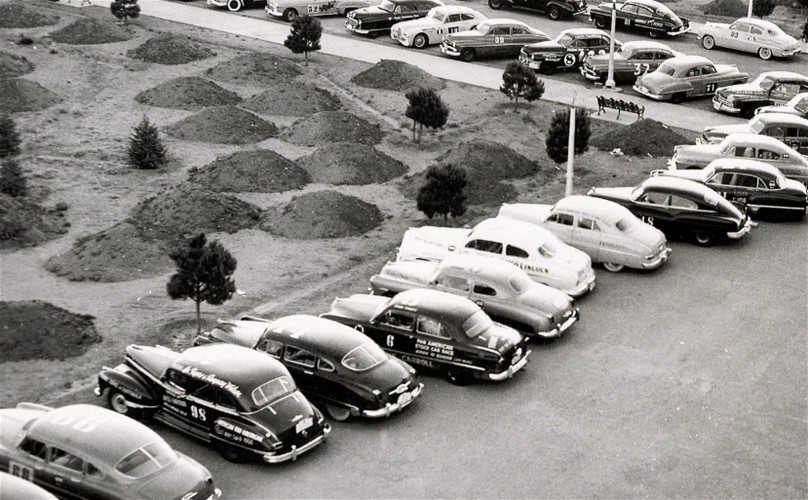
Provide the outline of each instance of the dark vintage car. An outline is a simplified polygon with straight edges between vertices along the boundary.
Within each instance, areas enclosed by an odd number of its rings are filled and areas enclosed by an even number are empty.
[[[421,394],[423,385],[416,380],[414,369],[405,362],[390,356],[367,336],[360,332],[337,322],[308,315],[294,315],[280,318],[272,321],[249,316],[236,321],[220,322],[214,329],[199,336],[194,341],[194,345],[221,342],[231,343],[264,352],[279,360],[287,367],[303,393],[335,420],[343,421],[353,416],[372,418],[386,417],[407,407]]]
[[[331,430],[320,411],[312,405],[298,389],[288,370],[279,361],[246,347],[224,344],[191,347],[180,354],[162,346],[153,347],[134,345],[127,346],[125,361],[114,368],[104,367],[99,375],[95,395],[106,397],[110,407],[118,413],[149,416],[210,444],[227,459],[235,461],[244,458],[258,458],[271,464],[292,460],[322,443]]]
[[[577,14],[585,13],[587,9],[587,4],[585,0],[488,0],[488,4],[491,9],[496,10],[513,7],[533,10],[545,13],[552,20],[558,20],[567,17],[571,17]]]
[[[769,105],[784,104],[797,95],[808,91],[808,76],[788,71],[772,71],[762,73],[748,83],[726,87],[716,92],[712,102],[714,109],[722,113],[737,114],[742,117],[751,117],[757,108]]]
[[[417,366],[444,372],[451,382],[461,385],[476,379],[500,381],[510,378],[527,364],[529,353],[525,338],[514,329],[494,322],[478,305],[466,298],[440,291],[424,289],[414,289],[402,292],[391,298],[375,295],[356,294],[346,298],[338,298],[332,303],[331,310],[322,316],[361,330],[389,352]]]
[[[746,206],[748,212],[753,215],[779,215],[800,218],[805,217],[808,200],[807,187],[798,181],[786,178],[779,169],[763,162],[740,158],[724,158],[712,161],[706,168],[693,170],[656,170],[651,175],[664,175],[690,179],[705,184],[729,200]]]
[[[709,59],[699,56],[686,55],[671,58],[663,62],[655,71],[647,73],[638,77],[633,88],[635,92],[651,99],[679,103],[689,98],[714,95],[719,88],[748,81],[749,74],[738,70],[737,66],[733,64],[714,64]]]
[[[347,14],[345,26],[351,32],[375,37],[384,34],[388,34],[394,24],[401,22],[425,17],[432,8],[445,4],[439,0],[382,0],[380,4],[352,11]]]
[[[245,8],[259,7],[266,4],[266,0],[207,0],[207,4],[213,7],[224,7],[233,12],[237,12]]]
[[[599,29],[609,29],[611,25],[612,8],[615,7],[616,27],[641,31],[652,38],[680,35],[689,32],[690,28],[688,19],[679,17],[667,6],[654,0],[626,0],[620,3],[605,2],[589,9],[589,17]]]
[[[755,116],[746,123],[741,124],[721,125],[705,127],[701,137],[697,142],[701,144],[718,144],[731,133],[743,133],[764,135],[775,138],[799,152],[804,156],[808,156],[808,119],[786,113],[764,113]]]
[[[456,57],[468,62],[480,57],[515,57],[524,45],[533,42],[550,39],[546,34],[519,21],[511,19],[488,19],[480,23],[475,29],[444,36],[440,51],[451,57]]]
[[[755,109],[755,114],[770,113],[785,113],[808,119],[808,92],[804,92],[799,94],[798,94],[785,103],[777,105],[768,105]]]
[[[98,406],[82,404],[54,408],[30,403],[20,403],[14,408],[0,410],[0,470],[23,479],[49,491],[61,498],[84,498],[168,499],[191,498],[206,500],[219,497],[221,493],[214,485],[212,477],[208,470],[193,459],[175,451],[153,431],[141,423]],[[3,498],[12,498],[3,485]]]
[[[675,51],[665,44],[654,41],[633,41],[625,43],[615,51],[613,58],[613,77],[616,82],[633,82],[640,76],[648,72],[656,70],[663,61],[682,54]],[[609,54],[588,56],[580,67],[581,74],[590,81],[605,83],[608,77]]]
[[[644,221],[662,230],[668,238],[679,236],[693,236],[696,243],[706,246],[725,239],[739,239],[748,233],[755,224],[743,211],[710,188],[696,181],[665,176],[652,176],[636,187],[592,188],[587,194],[623,205]]]
[[[610,36],[601,30],[590,28],[576,28],[563,31],[553,39],[524,46],[519,53],[519,62],[537,71],[544,73],[550,73],[560,68],[564,69],[577,68],[586,57],[599,54],[607,54],[610,50]],[[614,45],[616,51],[622,44],[615,40]]]

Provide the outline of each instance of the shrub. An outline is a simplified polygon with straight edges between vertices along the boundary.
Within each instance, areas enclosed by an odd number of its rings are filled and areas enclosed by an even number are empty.
[[[166,149],[160,140],[157,128],[150,123],[148,119],[144,116],[141,122],[135,128],[130,140],[128,150],[128,157],[130,166],[140,169],[157,169],[166,163]]]
[[[449,214],[455,217],[463,215],[466,211],[466,194],[467,178],[465,170],[449,164],[444,165],[433,165],[426,171],[426,179],[417,196],[417,208],[426,214],[430,219],[435,215],[443,215],[445,223]]]
[[[774,10],[777,4],[777,0],[753,0],[753,15],[758,17],[762,19],[762,18],[771,14]]]
[[[515,102],[514,110],[516,113],[518,106],[518,101],[520,96],[529,102],[540,99],[544,92],[544,83],[536,77],[536,73],[529,68],[518,62],[510,62],[502,74],[503,83],[499,90]]]
[[[128,23],[129,18],[135,19],[135,18],[139,17],[140,12],[140,8],[138,4],[138,0],[114,0],[110,5],[110,9],[113,15],[120,20],[124,24]]]
[[[558,164],[567,161],[568,149],[569,127],[570,115],[569,111],[554,114],[546,139],[546,150],[549,157]],[[587,150],[588,146],[588,141],[591,134],[591,129],[589,115],[587,110],[580,108],[576,110],[574,154],[580,154]]]
[[[413,120],[413,142],[420,142],[421,137],[424,125],[431,128],[439,128],[447,123],[449,112],[449,108],[442,100],[435,90],[419,87],[404,94],[409,101],[405,115],[409,118]],[[416,137],[416,124],[420,125],[418,129],[417,139]]]
[[[0,115],[0,158],[15,156],[19,153],[21,141],[19,135],[16,130],[16,125],[12,118],[7,114]]]
[[[22,168],[16,160],[12,158],[8,158],[3,163],[0,172],[0,193],[15,197],[24,197],[27,193],[27,182],[24,176]]]
[[[318,19],[304,15],[295,19],[292,24],[291,31],[287,38],[284,42],[284,46],[288,48],[295,54],[304,53],[306,67],[308,64],[308,53],[316,51],[321,49],[320,42],[322,31],[322,26]]]

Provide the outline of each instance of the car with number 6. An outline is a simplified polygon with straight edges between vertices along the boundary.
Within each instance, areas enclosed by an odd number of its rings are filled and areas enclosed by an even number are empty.
[[[553,40],[542,41],[524,46],[519,53],[519,62],[530,68],[543,73],[550,73],[558,69],[569,69],[579,67],[588,56],[607,54],[611,51],[611,39],[610,35],[598,29],[590,28],[574,28],[561,31]],[[614,47],[615,51],[623,44],[615,39]]]
[[[719,89],[726,86],[744,83],[749,79],[749,74],[738,70],[737,66],[733,64],[714,64],[709,59],[699,56],[686,55],[674,57],[665,61],[654,71],[640,76],[636,81],[633,87],[634,91],[646,97],[656,100],[663,100],[679,103],[689,98],[704,96],[711,96]]]
[[[189,348],[181,353],[161,346],[152,347],[137,345],[128,345],[124,362],[113,368],[106,367],[99,373],[95,395],[105,396],[112,410],[125,415],[148,416],[210,444],[226,459],[236,461],[246,458],[256,458],[268,463],[278,463],[292,460],[323,443],[331,428],[317,408],[313,406],[299,390],[290,373],[278,360],[249,348],[227,344],[215,344]]]
[[[445,55],[469,62],[481,57],[515,57],[524,45],[538,41],[549,40],[548,36],[543,32],[517,20],[511,19],[488,19],[478,24],[476,28],[463,32],[445,35],[441,47],[441,52]]]
[[[615,51],[613,58],[613,77],[615,81],[633,82],[640,76],[656,69],[663,62],[673,57],[682,55],[663,43],[652,41],[631,41],[625,43]],[[609,54],[587,56],[580,68],[581,74],[590,81],[605,83],[608,77]]]
[[[31,403],[20,403],[14,408],[0,409],[0,470],[30,482],[62,498],[88,498],[148,500],[160,498],[192,498],[210,500],[221,495],[209,471],[196,461],[174,450],[156,433],[140,422],[98,406],[83,404],[75,404],[57,408]],[[14,498],[10,490],[3,485],[3,498]],[[25,498],[39,498],[27,492]]]
[[[705,23],[698,31],[697,36],[705,49],[711,50],[717,47],[740,51],[755,53],[762,59],[767,60],[773,57],[790,57],[800,52],[800,46],[797,40],[783,31],[779,26],[769,21],[751,18],[740,18],[730,24],[710,22]]]
[[[401,22],[394,25],[391,29],[391,38],[405,46],[421,49],[428,46],[441,43],[444,35],[466,31],[474,28],[481,22],[487,19],[484,15],[468,7],[456,5],[437,6],[430,10],[426,17],[419,19]]]
[[[612,8],[615,10],[616,27],[636,30],[645,33],[652,38],[681,35],[690,31],[689,20],[678,16],[666,5],[655,0],[626,0],[619,3],[605,2],[589,9],[589,17],[598,29],[609,29],[611,25]]]
[[[265,11],[268,15],[282,19],[288,22],[292,22],[300,16],[305,15],[312,17],[329,16],[343,16],[355,10],[371,6],[370,0],[267,0]]]

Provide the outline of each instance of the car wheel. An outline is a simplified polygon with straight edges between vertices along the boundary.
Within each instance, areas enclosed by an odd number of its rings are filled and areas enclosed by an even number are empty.
[[[659,31],[655,30],[649,30],[648,33],[649,37],[653,39],[655,39],[660,38],[661,34]]]
[[[503,0],[488,0],[488,4],[491,9],[495,10],[499,10],[503,8]]]
[[[754,115],[754,107],[750,106],[742,106],[739,112],[739,117],[744,118],[752,118]]]
[[[758,54],[760,58],[764,60],[768,60],[772,57],[772,53],[771,49],[766,47],[763,47],[759,49]]]
[[[605,29],[608,27],[608,23],[606,19],[602,17],[595,17],[594,22],[595,26],[600,29]]]
[[[298,12],[294,9],[289,8],[291,9],[286,9],[283,14],[283,18],[288,22],[292,22],[296,20],[298,16]]]
[[[447,369],[446,376],[450,383],[455,384],[453,385],[463,386],[471,384],[473,380],[473,376],[466,370],[453,367]]]
[[[707,50],[712,50],[715,46],[715,41],[713,37],[708,35],[707,35],[703,37],[702,42],[703,47]]]
[[[624,265],[615,263],[604,262],[603,265],[606,270],[613,273],[620,272],[624,267]]]
[[[561,17],[561,12],[558,6],[553,5],[548,8],[547,12],[548,18],[555,21],[555,20],[559,20]]]
[[[342,422],[346,421],[350,418],[351,414],[349,409],[328,404],[325,404],[325,411],[329,418],[338,422]]]
[[[237,463],[243,461],[243,456],[241,450],[234,446],[225,444],[222,444],[218,450],[220,455],[226,460],[230,462]]]
[[[428,44],[428,40],[425,34],[419,34],[414,37],[413,42],[413,46],[418,49],[422,49],[426,47]]]
[[[243,5],[242,0],[228,0],[227,5],[228,10],[232,12],[236,12],[240,11],[243,7]]]
[[[686,97],[686,93],[684,92],[678,92],[674,94],[673,94],[671,98],[671,102],[676,104],[680,103],[684,101]]]
[[[108,392],[107,398],[109,406],[112,410],[120,414],[131,416],[132,410],[127,403],[128,403],[127,397],[123,393],[111,387]]]
[[[709,246],[713,244],[714,240],[714,236],[712,233],[704,232],[697,232],[695,235],[695,239],[696,243],[702,246]]]
[[[475,50],[470,48],[466,48],[461,51],[460,56],[461,61],[470,62],[474,60],[476,55]]]

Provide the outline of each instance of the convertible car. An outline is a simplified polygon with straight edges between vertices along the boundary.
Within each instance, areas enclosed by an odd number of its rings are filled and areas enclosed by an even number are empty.
[[[745,83],[749,78],[749,74],[738,70],[737,65],[723,64],[715,64],[706,58],[699,56],[677,56],[664,61],[655,71],[640,76],[633,87],[634,91],[646,97],[656,100],[664,100],[679,103],[688,98],[703,96],[712,96],[717,89],[731,85]]]

